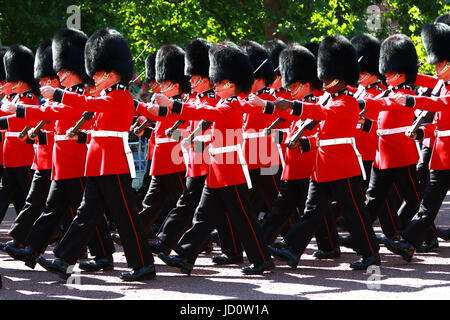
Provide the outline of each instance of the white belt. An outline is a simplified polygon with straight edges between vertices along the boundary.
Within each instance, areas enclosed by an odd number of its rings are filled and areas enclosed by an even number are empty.
[[[251,189],[252,185],[250,176],[247,163],[246,162],[243,153],[242,148],[240,144],[235,145],[216,148],[210,148],[208,153],[212,156],[219,154],[221,154],[231,152],[237,152],[239,160],[240,165],[241,164],[246,181],[249,189]]]
[[[193,141],[198,142],[208,142],[212,141],[212,136],[210,135],[200,135],[196,136],[193,140]]]
[[[251,139],[255,138],[266,137],[266,135],[263,130],[262,132],[256,132],[248,133],[244,132],[243,134],[243,138],[246,139]]]
[[[332,139],[318,140],[317,142],[317,146],[319,147],[336,145],[345,144],[351,144],[355,153],[357,157],[358,161],[361,171],[363,179],[366,180],[366,175],[365,170],[362,159],[362,156],[357,149],[356,146],[355,137],[350,137],[352,138],[338,138]]]
[[[163,138],[155,138],[155,143],[158,144],[162,144],[169,143],[178,142],[180,141],[167,137]]]
[[[6,131],[5,133],[5,137],[14,137],[18,138],[20,134],[20,132],[10,132]]]
[[[69,141],[70,139],[65,135],[54,135],[54,140],[57,141]]]
[[[123,142],[124,150],[126,156],[131,177],[134,178],[136,177],[136,173],[132,152],[129,146],[128,141],[128,132],[106,131],[90,131],[91,137],[91,138],[100,137],[116,137],[121,138]]]
[[[444,131],[435,130],[435,136],[438,137],[449,137],[450,135],[450,130],[442,130]]]
[[[407,131],[410,127],[408,125],[407,127],[403,127],[388,129],[378,129],[377,131],[377,135],[380,136],[395,134],[399,133],[403,133]]]
[[[276,144],[280,159],[282,166],[283,170],[285,167],[285,161],[284,156],[281,145],[280,144]]]

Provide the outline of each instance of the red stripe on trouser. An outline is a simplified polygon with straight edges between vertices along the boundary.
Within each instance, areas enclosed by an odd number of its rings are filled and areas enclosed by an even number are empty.
[[[434,226],[432,226],[430,227],[433,233],[436,238],[438,237],[437,232]]]
[[[27,166],[27,171],[29,175],[30,179],[31,180],[32,180],[32,176],[29,168]]]
[[[420,197],[419,197],[416,189],[415,184],[412,178],[410,168],[408,165],[409,178],[410,177],[413,187],[414,190],[417,198],[420,204],[421,200]]]
[[[397,188],[395,183],[393,183],[394,187],[400,202],[402,202],[402,198]]]
[[[333,248],[334,250],[334,246],[333,243],[331,239],[331,235],[327,221],[326,217],[324,217],[324,220],[327,231],[330,244],[332,250]]]
[[[266,262],[266,260],[263,253],[259,243],[256,236],[255,232],[249,218],[248,217],[244,208],[241,201],[236,185],[235,187],[236,193],[238,197],[242,210],[249,224],[253,234],[259,250],[263,259],[264,262]]]
[[[397,229],[393,218],[392,213],[390,209],[389,204],[387,200],[385,200],[385,201],[389,214],[392,224],[393,228],[394,228],[394,232],[398,233],[397,232]]]
[[[235,239],[231,223],[227,212],[225,212],[226,217],[228,222],[230,231],[232,238],[233,242],[234,250],[236,254],[238,253],[237,246],[236,247]]]
[[[140,246],[139,241],[135,227],[127,204],[125,199],[122,187],[119,176],[117,175],[116,174],[119,184],[119,185],[124,203],[127,210],[133,230],[135,235],[139,251],[141,259],[143,266],[145,266],[144,260],[142,255],[142,251]]]
[[[272,166],[271,168],[272,177],[274,184],[274,185],[277,191],[278,194],[279,192],[279,190],[275,180],[275,177],[272,171]]]
[[[353,191],[352,191],[350,183],[348,177],[347,180],[351,196],[356,209],[360,218],[368,243],[372,253],[373,255],[374,251],[370,242],[366,229],[365,225],[362,218],[361,214],[357,205],[354,198]]]
[[[184,189],[184,185],[182,179],[183,178],[181,178],[179,173],[177,173],[177,174],[179,178],[182,189],[183,191]]]
[[[289,225],[292,226],[293,226],[293,223],[290,217],[288,220]]]
[[[104,245],[100,236],[100,234],[97,226],[96,228],[96,232],[102,249],[103,255],[106,256],[106,251],[104,247]],[[84,194],[84,186],[81,178],[79,178],[80,184],[83,192]],[[74,215],[71,206],[70,209],[73,219],[74,217]]]

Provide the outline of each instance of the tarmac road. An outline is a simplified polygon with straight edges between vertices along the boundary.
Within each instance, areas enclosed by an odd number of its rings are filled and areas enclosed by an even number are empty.
[[[148,282],[128,283],[122,282],[119,278],[121,272],[128,271],[123,252],[121,247],[116,247],[114,271],[94,273],[81,272],[67,284],[62,282],[39,266],[32,271],[21,262],[14,261],[5,252],[0,252],[0,271],[3,281],[3,287],[0,291],[0,300],[35,300],[100,299],[153,300],[274,300],[327,299],[338,300],[355,299],[360,300],[385,299],[389,300],[406,299],[449,299],[450,279],[450,243],[440,240],[437,252],[416,254],[410,264],[381,247],[382,264],[381,268],[370,273],[351,270],[348,264],[358,259],[356,255],[346,248],[341,248],[342,256],[335,260],[317,260],[311,255],[316,248],[315,242],[311,243],[302,257],[298,268],[294,270],[281,261],[275,259],[276,269],[262,276],[244,276],[240,270],[248,261],[241,265],[225,266],[214,266],[211,261],[211,256],[218,253],[218,247],[210,254],[201,254],[190,277],[182,274],[169,267],[156,257],[155,262],[158,277]],[[443,227],[450,228],[450,191],[435,223]],[[0,228],[0,240],[8,239],[7,232],[15,216],[14,209],[10,208]],[[44,257],[53,258],[50,246]],[[382,233],[377,225],[376,232]],[[79,271],[77,265],[74,270]]]

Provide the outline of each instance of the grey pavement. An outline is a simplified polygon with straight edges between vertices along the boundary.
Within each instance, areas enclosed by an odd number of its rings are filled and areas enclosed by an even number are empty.
[[[430,253],[417,253],[409,264],[383,247],[381,247],[382,267],[369,272],[351,270],[348,265],[359,258],[350,250],[342,247],[342,257],[335,260],[317,260],[311,255],[317,247],[314,240],[308,247],[299,264],[298,269],[291,269],[283,261],[275,260],[276,266],[275,270],[262,276],[244,276],[240,270],[248,261],[241,265],[223,266],[214,266],[211,261],[211,256],[220,252],[217,246],[211,254],[201,254],[190,277],[182,274],[167,266],[155,256],[157,277],[149,282],[126,283],[119,279],[120,273],[128,270],[121,247],[116,247],[114,271],[94,273],[82,272],[75,266],[76,275],[67,283],[62,282],[39,266],[32,270],[19,261],[14,261],[5,252],[0,252],[0,270],[3,280],[3,289],[0,289],[0,300],[54,300],[77,299],[186,300],[295,300],[299,299],[318,300],[326,299],[341,300],[347,299],[368,300],[385,299],[389,300],[406,299],[449,299],[450,281],[450,242],[440,241],[438,251]],[[450,191],[435,222],[438,226],[450,228]],[[11,207],[0,227],[0,242],[8,239],[7,232],[16,214]],[[44,257],[53,258],[52,251],[53,247],[49,247]],[[380,228],[376,225],[375,231],[380,234]]]

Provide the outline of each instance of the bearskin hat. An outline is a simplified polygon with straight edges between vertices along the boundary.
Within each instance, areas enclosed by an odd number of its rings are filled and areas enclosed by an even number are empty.
[[[343,36],[339,35],[334,37],[328,36],[320,43],[318,53],[318,76],[322,81],[326,79],[337,79],[345,81],[347,85],[356,86],[359,76],[359,70],[358,59],[356,50],[348,39]]]
[[[6,78],[4,65],[3,60],[3,58],[6,53],[8,49],[8,47],[0,47],[0,81],[4,81]]]
[[[63,69],[73,72],[79,76],[84,83],[89,83],[91,80],[86,72],[84,54],[86,43],[88,39],[87,35],[80,30],[68,28],[64,28],[57,31],[52,40],[52,46],[53,68],[56,73]]]
[[[421,34],[423,43],[428,56],[428,63],[433,65],[445,60],[446,61],[450,61],[450,26],[443,23],[434,23],[432,24],[426,24],[422,30]]]
[[[185,53],[183,49],[175,45],[169,44],[161,47],[158,51],[156,55],[155,67],[156,69],[156,74],[155,78],[158,83],[165,81],[169,81],[174,83],[178,83],[182,92],[186,93],[190,91],[190,85],[189,78],[184,73]]]
[[[450,26],[450,14],[448,13],[446,14],[444,14],[436,18],[435,23],[442,23],[446,24]]]
[[[276,39],[269,40],[264,43],[263,46],[269,52],[270,58],[275,69],[276,69],[278,68],[279,69],[274,72],[278,75],[280,75],[279,64],[279,59],[280,53],[288,46],[282,40],[275,38]]]
[[[379,76],[379,62],[381,42],[378,39],[371,35],[366,33],[362,33],[357,35],[350,40],[353,45],[358,53],[360,72],[367,72],[373,75]]]
[[[248,40],[243,40],[240,44],[240,46],[249,57],[252,64],[254,70],[259,69],[254,75],[254,79],[263,78],[267,87],[272,84],[275,79],[274,65],[273,64],[268,51],[261,45],[254,41]],[[267,60],[263,65],[263,63],[267,58]]]
[[[304,47],[308,49],[316,58],[317,60],[319,45],[319,43],[315,42],[310,42],[304,45]]]
[[[3,58],[4,68],[5,66],[5,78],[7,82],[19,82],[19,81],[27,83],[31,88],[36,88],[37,84],[34,78],[34,55],[30,49],[22,45],[12,45],[6,52]]]
[[[156,57],[157,52],[155,51],[153,52],[151,52],[147,57],[145,61],[146,79],[147,82],[154,81],[155,81],[156,75],[155,65]]]
[[[189,76],[198,75],[204,77],[208,77],[209,73],[209,61],[208,54],[209,50],[212,46],[212,42],[199,38],[197,38],[192,40],[186,45],[185,50],[185,74]]]
[[[131,79],[132,79],[134,62],[127,42],[119,32],[113,29],[108,28],[104,28],[96,31],[87,41],[84,52],[86,71],[91,78],[97,71],[113,71],[117,73],[123,83],[128,84]]]
[[[56,73],[53,68],[52,49],[52,39],[46,39],[42,41],[37,49],[34,64],[34,78],[38,81],[45,77],[54,78],[58,77]]]
[[[319,89],[322,87],[322,83],[317,76],[317,62],[315,56],[307,48],[296,43],[292,43],[280,53],[280,71],[282,78],[282,83],[283,87],[287,88],[292,84],[296,82],[305,83],[310,83],[314,89]]]
[[[242,49],[232,42],[224,41],[215,45],[210,49],[209,56],[210,63],[209,72],[209,77],[212,83],[216,83],[227,80],[235,84],[239,92],[249,93],[252,87],[254,80],[252,64],[249,57]]]
[[[389,37],[384,40],[381,45],[379,67],[380,73],[384,75],[389,72],[406,73],[406,82],[412,84],[416,82],[418,67],[418,59],[415,47],[412,41],[404,34],[397,34]]]

